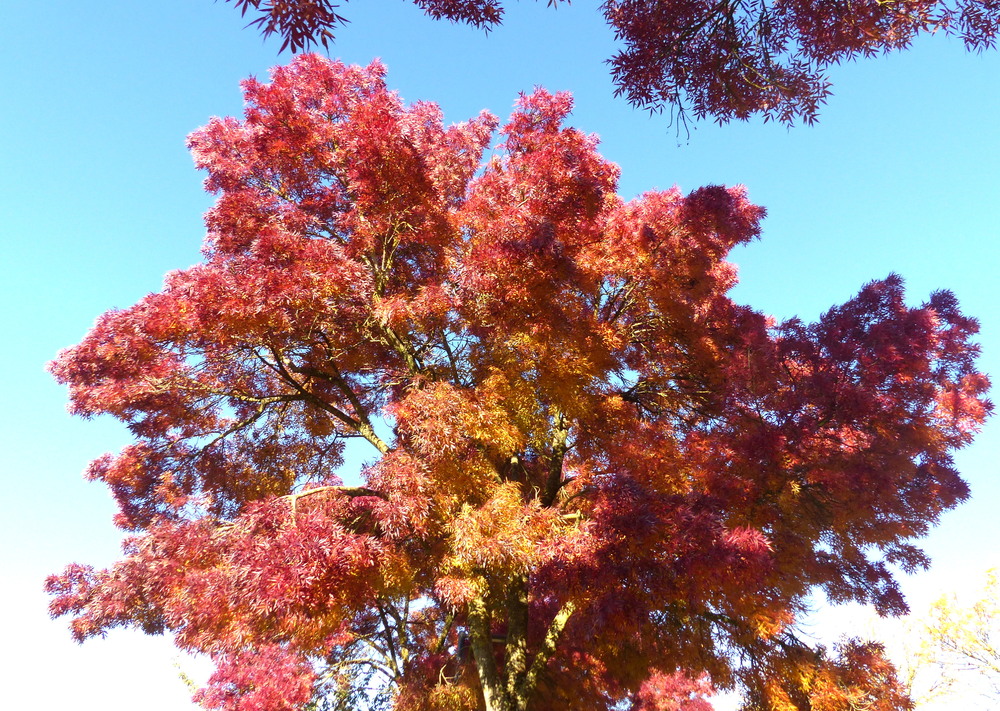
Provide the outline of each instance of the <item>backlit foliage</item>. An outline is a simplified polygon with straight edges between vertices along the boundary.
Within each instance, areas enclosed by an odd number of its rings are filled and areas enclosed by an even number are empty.
[[[993,568],[986,572],[984,584],[962,590],[961,595],[953,593],[941,596],[925,611],[912,615],[902,637],[902,677],[919,708],[941,708],[973,705],[993,708],[1000,700],[1000,570]]]
[[[687,109],[697,118],[711,117],[721,122],[758,115],[788,123],[801,119],[811,123],[831,90],[825,73],[832,65],[861,56],[867,57],[908,47],[919,35],[940,32],[959,36],[970,51],[994,48],[1000,25],[1000,0],[604,0],[600,10],[623,48],[609,61],[618,94],[626,96],[633,105],[657,111],[667,109],[683,118]],[[339,5],[329,0],[226,0],[235,3],[245,15],[250,8],[260,14],[250,24],[260,27],[265,37],[277,33],[283,40],[282,49],[301,50],[312,44],[329,45],[335,28],[347,21],[337,13]],[[502,23],[503,7],[499,0],[413,0],[431,17],[467,23],[488,30]],[[547,0],[552,7],[563,0]]]
[[[74,564],[49,580],[53,615],[69,614],[79,640],[122,626],[172,632],[180,648],[212,655],[218,669],[198,698],[206,708],[235,711],[370,707],[415,710],[703,709],[710,689],[742,687],[749,709],[897,709],[908,705],[878,647],[854,642],[831,654],[804,646],[793,628],[808,592],[819,587],[834,601],[860,601],[892,615],[906,610],[892,571],[927,565],[913,540],[969,493],[952,464],[951,451],[968,443],[990,409],[970,338],[978,328],[944,291],[911,308],[896,275],[873,283],[814,323],[775,321],[727,297],[737,275],[725,254],[758,236],[762,213],[738,187],[652,192],[626,202],[615,193],[618,168],[597,154],[595,139],[563,125],[572,100],[540,90],[520,98],[493,154],[484,158],[498,122],[489,114],[446,128],[434,104],[405,105],[384,86],[382,66],[349,67],[308,54],[273,72],[272,82],[245,81],[246,117],[216,119],[190,136],[190,148],[218,202],[208,213],[204,263],[168,275],[162,291],[101,317],[86,338],[51,364],[80,416],[112,415],[129,425],[135,443],[90,465],[89,476],[107,483],[121,505],[116,524],[131,532],[122,560],[105,571]],[[352,486],[337,477],[349,438],[368,446],[369,461]]]

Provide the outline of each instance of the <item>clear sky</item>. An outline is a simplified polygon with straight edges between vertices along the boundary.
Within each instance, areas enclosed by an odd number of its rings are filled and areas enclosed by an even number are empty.
[[[0,60],[5,68],[0,113],[0,229],[3,346],[0,350],[3,493],[0,500],[0,600],[7,615],[0,664],[8,707],[162,711],[189,708],[169,644],[121,631],[78,647],[70,641],[64,620],[48,621],[41,587],[44,576],[73,561],[106,565],[117,557],[119,536],[110,523],[113,505],[101,485],[83,483],[80,473],[89,460],[126,442],[124,431],[113,422],[73,420],[65,412],[65,393],[42,369],[59,349],[77,342],[102,311],[129,305],[159,286],[164,272],[196,263],[203,232],[200,217],[210,202],[184,148],[184,137],[210,117],[241,112],[238,80],[288,60],[275,41],[264,43],[230,5],[202,0],[139,1],[0,0]],[[695,125],[689,137],[615,98],[604,61],[614,51],[614,39],[590,2],[548,10],[543,2],[510,2],[505,25],[491,34],[430,20],[402,0],[370,0],[343,7],[350,21],[329,54],[364,65],[379,55],[389,68],[388,82],[408,101],[436,100],[450,121],[464,120],[485,107],[505,118],[517,94],[538,85],[575,94],[574,125],[601,136],[603,153],[622,167],[621,191],[625,196],[677,184],[687,191],[707,183],[747,184],[751,198],[769,209],[763,239],[732,255],[742,271],[735,297],[776,316],[812,318],[850,297],[866,282],[894,271],[904,275],[914,303],[936,288],[953,288],[967,312],[982,319],[983,369],[1000,377],[1000,55],[968,55],[956,39],[929,37],[907,53],[845,65],[833,72],[834,93],[816,126],[791,128],[770,124]],[[936,563],[932,571],[904,581],[917,609],[941,590],[959,589],[988,566],[1000,564],[999,422],[994,421],[958,460],[973,489],[973,500],[947,516],[925,543]],[[819,613],[818,629],[848,627],[844,615]]]

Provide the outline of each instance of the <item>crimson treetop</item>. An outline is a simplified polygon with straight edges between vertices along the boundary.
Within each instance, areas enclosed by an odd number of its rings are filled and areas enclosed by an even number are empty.
[[[825,73],[830,66],[860,56],[870,56],[907,47],[919,34],[941,32],[959,35],[971,51],[994,47],[1000,27],[1000,1],[986,0],[605,0],[600,8],[624,48],[609,60],[618,95],[625,95],[633,105],[651,110],[692,111],[696,118],[712,117],[721,123],[757,114],[789,124],[798,118],[812,123],[830,88]],[[325,46],[333,39],[333,30],[345,21],[333,0],[226,0],[235,3],[245,16],[251,9],[258,15],[250,23],[259,27],[265,37],[275,33],[283,39],[282,49],[301,50],[316,42]],[[431,17],[467,23],[488,30],[500,24],[504,11],[500,0],[413,0]],[[548,0],[554,6],[563,0]]]
[[[893,573],[928,563],[913,540],[968,494],[950,459],[988,415],[987,380],[974,369],[976,324],[942,291],[917,308],[906,305],[898,276],[873,283],[814,323],[776,322],[726,296],[737,278],[726,252],[758,236],[763,210],[749,203],[742,188],[652,192],[625,203],[615,192],[618,169],[596,152],[596,139],[564,126],[571,98],[539,91],[521,98],[492,155],[483,160],[497,122],[488,114],[446,129],[434,104],[406,105],[385,87],[381,66],[349,67],[307,54],[274,71],[271,83],[245,82],[246,118],[214,119],[189,140],[217,203],[208,213],[204,263],[168,275],[164,289],[128,309],[111,311],[51,366],[81,416],[112,414],[130,427],[136,442],[91,464],[89,475],[109,484],[121,507],[116,523],[131,532],[122,561],[102,572],[76,565],[49,580],[53,614],[71,614],[78,639],[122,625],[173,633],[179,647],[211,654],[218,669],[199,698],[206,707],[231,711],[280,711],[323,698],[337,708],[384,704],[396,709],[657,709],[669,699],[699,710],[709,686],[743,686],[750,709],[906,708],[906,702],[877,646],[849,642],[835,654],[808,648],[795,634],[795,620],[811,590],[894,614],[906,610]],[[337,476],[350,438],[371,452],[358,482],[347,485]]]

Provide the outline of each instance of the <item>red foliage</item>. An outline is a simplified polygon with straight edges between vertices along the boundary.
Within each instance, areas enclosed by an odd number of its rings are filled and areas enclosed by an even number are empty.
[[[269,645],[259,650],[238,652],[230,655],[220,655],[215,659],[217,669],[210,679],[207,687],[196,693],[194,700],[206,708],[221,711],[293,711],[302,707],[312,699],[315,674],[311,666],[299,655],[288,651],[276,645]]]
[[[447,128],[433,104],[406,105],[385,87],[379,64],[363,69],[305,55],[274,71],[270,84],[247,80],[245,119],[214,119],[189,140],[217,203],[208,213],[204,263],[169,275],[162,291],[101,318],[82,343],[63,352],[51,367],[80,415],[112,414],[131,427],[136,443],[94,462],[88,475],[108,483],[120,505],[119,525],[134,532],[119,563],[102,572],[75,565],[49,580],[53,615],[70,614],[80,640],[120,625],[172,632],[181,648],[213,654],[220,669],[200,698],[209,708],[266,711],[300,708],[313,696],[343,705],[391,701],[396,709],[501,709],[702,708],[709,686],[742,685],[750,699],[810,699],[815,708],[839,708],[837,699],[862,697],[875,708],[905,708],[876,649],[852,645],[841,662],[810,650],[793,636],[795,617],[812,589],[895,613],[906,610],[892,571],[927,565],[913,539],[968,494],[950,459],[988,416],[987,379],[974,369],[976,322],[963,316],[949,293],[909,307],[896,276],[872,284],[813,324],[774,321],[726,296],[737,277],[725,254],[758,235],[763,210],[749,203],[741,187],[655,192],[624,203],[615,193],[618,170],[596,152],[596,140],[563,125],[572,100],[540,91],[522,97],[491,158],[482,160],[497,122],[490,114]],[[374,457],[356,487],[335,476],[348,438],[366,440]]]
[[[758,115],[788,123],[801,119],[811,123],[831,90],[825,72],[830,66],[860,56],[870,56],[907,47],[921,33],[945,32],[959,35],[971,51],[994,47],[1000,27],[999,0],[855,0],[851,2],[820,0],[604,0],[601,10],[623,47],[610,61],[617,94],[626,96],[633,105],[653,110],[690,111],[698,118],[711,117],[721,122]],[[345,22],[331,0],[231,0],[245,13],[252,8],[261,15],[250,23],[260,27],[265,37],[275,33],[283,38],[282,49],[303,50],[315,42],[327,47],[335,27]],[[502,22],[503,8],[499,0],[414,0],[430,17],[468,23],[489,30]],[[562,0],[548,0],[550,6]]]
[[[636,694],[631,707],[631,711],[712,711],[713,708],[706,698],[714,693],[712,686],[706,679],[692,679],[681,672],[670,674],[655,672],[643,684]]]

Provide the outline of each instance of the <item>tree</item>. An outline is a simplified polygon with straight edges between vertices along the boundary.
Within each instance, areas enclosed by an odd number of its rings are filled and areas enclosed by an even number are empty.
[[[939,701],[967,701],[974,695],[984,697],[994,703],[1000,701],[1000,579],[997,568],[987,571],[984,584],[976,591],[974,601],[960,600],[956,594],[941,595],[921,616],[913,618],[905,629],[902,672],[903,681],[919,707]]]
[[[626,96],[633,105],[655,111],[669,109],[683,120],[687,109],[699,119],[709,116],[722,123],[758,114],[790,124],[799,119],[812,123],[831,89],[826,72],[833,64],[905,48],[921,34],[940,32],[959,35],[969,50],[979,51],[994,47],[1000,27],[1000,1],[986,0],[605,0],[600,9],[624,48],[609,60],[617,94]],[[326,47],[333,38],[333,30],[345,21],[333,0],[226,0],[235,3],[245,16],[250,9],[259,14],[250,24],[258,26],[266,37],[277,33],[283,40],[282,49],[301,50],[316,42]],[[504,11],[500,0],[414,0],[430,17],[467,23],[488,31],[501,23]],[[548,0],[550,6],[561,0]]]
[[[793,626],[809,591],[819,587],[834,601],[861,601],[889,614],[906,611],[893,571],[927,565],[913,539],[969,493],[950,459],[988,415],[987,379],[974,369],[976,322],[962,315],[951,293],[937,292],[922,307],[907,306],[899,276],[872,283],[814,323],[776,321],[726,296],[737,278],[726,252],[758,236],[763,213],[738,186],[652,192],[625,203],[616,193],[617,168],[597,153],[597,140],[563,125],[572,99],[540,90],[521,98],[491,157],[483,158],[498,121],[489,114],[446,128],[435,104],[406,105],[386,88],[380,64],[359,69],[306,54],[273,71],[272,82],[245,81],[246,118],[214,119],[188,140],[217,202],[208,213],[204,263],[168,275],[162,291],[101,317],[89,334],[50,365],[80,416],[112,415],[128,425],[136,442],[91,464],[88,475],[109,485],[121,507],[115,522],[130,533],[122,560],[105,571],[74,564],[48,581],[54,615],[72,614],[72,632],[81,640],[119,626],[173,633],[180,648],[212,654],[218,669],[198,698],[207,708],[247,711],[305,708],[502,709],[698,708],[708,687],[743,687],[749,709],[906,709],[907,702],[878,646],[852,642],[831,653],[800,642]],[[371,452],[358,482],[345,483],[338,475],[351,439]]]

